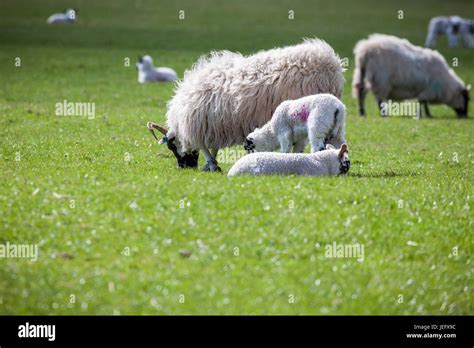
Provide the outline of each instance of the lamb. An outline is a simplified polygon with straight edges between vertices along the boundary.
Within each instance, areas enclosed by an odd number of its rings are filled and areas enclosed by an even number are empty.
[[[346,110],[344,104],[337,98],[330,94],[318,94],[297,99],[285,101],[277,107],[270,121],[261,128],[257,128],[253,132],[249,134],[245,140],[244,147],[248,152],[257,152],[272,151],[279,147],[282,153],[288,153],[293,145],[293,152],[303,152],[309,138],[312,153],[321,150],[325,148],[326,143],[330,143],[338,148],[345,142],[345,118]]]
[[[448,65],[442,55],[437,51],[412,45],[408,40],[389,35],[373,34],[367,39],[359,41],[354,48],[355,66],[352,84],[353,96],[359,99],[359,112],[361,116],[365,115],[364,99],[367,90],[371,89],[376,98],[383,117],[382,103],[388,99],[397,100],[416,98],[424,107],[427,116],[431,116],[427,103],[443,103],[452,107],[459,116],[467,116],[470,86],[466,86],[464,83]]]
[[[342,144],[341,149],[336,149],[331,145],[328,144],[326,150],[310,154],[288,154],[272,152],[262,152],[249,154],[239,159],[233,166],[228,173],[228,177],[243,175],[290,175],[313,176],[333,176],[341,174],[346,174],[350,168],[350,161],[348,155],[348,148],[346,144]]]
[[[446,35],[448,39],[448,44],[451,48],[458,47],[459,36],[463,39],[464,46],[470,48],[474,48],[474,21],[469,19],[462,18],[458,16],[452,16],[448,17],[440,16],[439,17],[435,17],[430,20],[428,28],[428,34],[425,43],[426,47],[434,48],[437,42],[437,38],[442,35]]]
[[[185,75],[183,81],[178,83],[175,95],[168,104],[167,119],[169,129],[150,122],[149,127],[167,132],[163,141],[174,154],[180,167],[196,168],[200,149],[205,154],[206,162],[202,170],[209,171],[220,170],[215,159],[220,148],[243,143],[247,134],[269,121],[276,108],[282,101],[320,93],[329,93],[341,97],[344,82],[342,62],[331,47],[324,41],[316,39],[306,39],[300,44],[263,51],[247,56],[227,51],[213,52],[210,56],[201,58]]]
[[[167,67],[163,67],[155,68],[153,64],[153,59],[148,55],[144,55],[146,56],[140,57],[138,63],[137,61],[136,67],[138,71],[138,83],[153,82],[172,82],[178,80],[177,73],[172,69]]]
[[[51,15],[47,20],[47,23],[50,24],[71,23],[74,23],[76,19],[76,10],[72,9],[66,9],[63,13],[59,13]]]

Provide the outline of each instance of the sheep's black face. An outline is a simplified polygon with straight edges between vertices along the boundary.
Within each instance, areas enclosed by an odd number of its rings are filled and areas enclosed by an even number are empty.
[[[468,107],[469,101],[469,92],[467,89],[463,89],[461,93],[463,100],[463,106],[458,108],[454,108],[458,116],[463,117],[467,116]]]
[[[255,149],[255,145],[252,138],[246,138],[244,142],[244,148],[247,152],[248,153],[253,153]]]
[[[198,166],[199,151],[193,151],[190,153],[185,153],[181,155],[178,151],[176,145],[174,144],[175,138],[170,138],[172,139],[167,139],[166,142],[168,149],[172,151],[177,160],[178,166],[181,168],[197,168]]]

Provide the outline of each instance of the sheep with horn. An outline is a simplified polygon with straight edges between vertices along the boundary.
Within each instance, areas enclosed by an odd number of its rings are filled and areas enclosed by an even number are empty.
[[[237,144],[242,144],[249,133],[268,122],[278,105],[285,100],[294,99],[313,94],[328,93],[340,98],[343,90],[344,80],[341,60],[327,43],[318,39],[306,39],[300,44],[263,51],[247,56],[227,51],[214,52],[209,56],[202,57],[190,70],[185,72],[184,79],[178,82],[174,96],[167,105],[167,128],[152,122],[147,123],[150,130],[156,129],[164,135],[160,143],[165,143],[175,156],[181,168],[197,168],[199,151],[203,151],[206,161],[203,167],[203,171],[214,171],[219,170],[216,159],[219,149]]]

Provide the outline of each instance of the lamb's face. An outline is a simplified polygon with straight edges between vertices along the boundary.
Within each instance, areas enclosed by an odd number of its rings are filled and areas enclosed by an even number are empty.
[[[244,142],[244,149],[248,152],[246,153],[261,152],[266,151],[265,143],[266,139],[265,134],[261,133],[259,128],[256,128],[254,131],[247,136]]]
[[[137,70],[141,71],[146,70],[153,68],[153,62],[152,58],[148,55],[144,55],[146,56],[140,56],[136,65]]]
[[[466,87],[460,91],[455,95],[451,105],[456,112],[458,116],[467,116],[468,106],[469,101],[470,97],[469,96],[470,86]]]
[[[69,8],[65,10],[64,13],[67,17],[69,20],[74,21],[76,18],[76,10]]]

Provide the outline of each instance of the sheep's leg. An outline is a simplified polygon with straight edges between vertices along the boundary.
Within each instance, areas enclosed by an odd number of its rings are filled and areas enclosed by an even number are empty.
[[[428,35],[425,43],[425,47],[428,47],[433,48],[436,46],[437,36],[437,35],[433,30],[429,30],[429,34]]]
[[[301,140],[296,142],[293,147],[293,153],[303,153],[305,148],[307,144],[307,139],[303,139]]]
[[[203,147],[202,150],[206,159],[206,162],[202,168],[202,171],[222,171],[220,167],[217,164],[217,162],[213,156],[209,151],[207,148]],[[214,155],[217,155],[218,150],[212,149]]]
[[[421,107],[423,105],[424,112],[425,116],[430,117],[432,117],[428,106],[428,102],[420,99],[419,102],[419,104],[418,115],[416,116],[420,117],[422,116],[422,112]]]
[[[432,115],[429,109],[428,102],[426,101],[423,102],[425,114],[428,117],[432,117]]]
[[[455,31],[451,30],[447,33],[448,40],[448,44],[449,48],[454,48],[458,47],[458,35]]]
[[[365,104],[364,106],[365,101],[365,97],[366,93],[365,88],[362,81],[361,86],[358,87],[358,93],[359,111],[359,115],[361,116],[365,116]]]
[[[291,131],[286,131],[279,134],[278,133],[278,138],[280,145],[282,154],[283,153],[289,153],[291,149],[292,143],[292,135]]]

